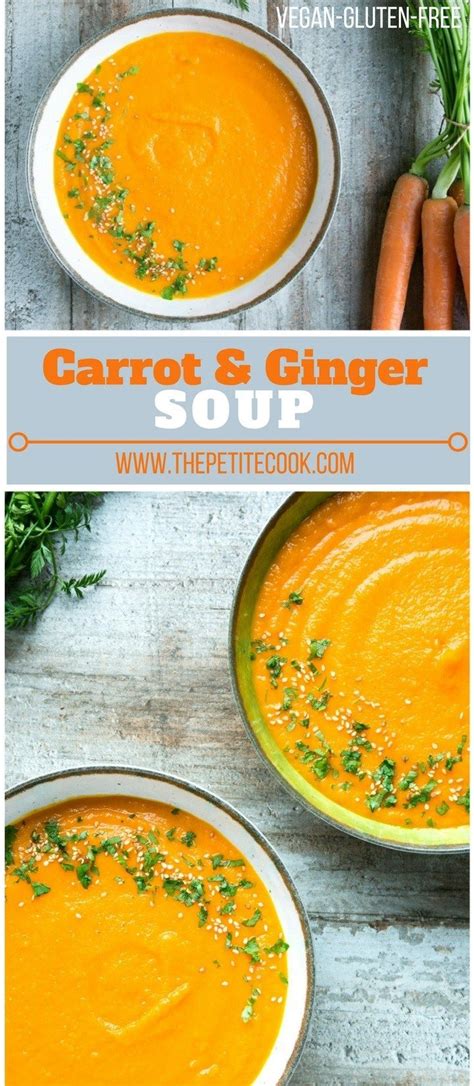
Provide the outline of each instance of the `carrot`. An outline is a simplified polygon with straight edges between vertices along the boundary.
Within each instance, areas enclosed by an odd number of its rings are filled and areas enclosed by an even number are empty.
[[[461,272],[468,311],[470,311],[470,208],[466,205],[462,205],[457,211],[454,224],[454,232],[455,248],[458,262]]]
[[[459,178],[452,183],[448,191],[448,195],[452,197],[456,202],[459,207],[463,205],[465,201],[465,193],[463,180]]]
[[[424,325],[425,330],[452,330],[457,267],[454,240],[454,222],[457,210],[457,203],[450,195],[443,198],[431,198],[425,201],[422,212],[423,269],[424,286],[423,305]]]
[[[371,326],[373,330],[394,330],[400,328],[404,311],[410,275],[420,234],[421,212],[428,193],[428,186],[425,179],[412,173],[404,173],[396,182],[389,205],[383,233],[375,287],[374,301]]]

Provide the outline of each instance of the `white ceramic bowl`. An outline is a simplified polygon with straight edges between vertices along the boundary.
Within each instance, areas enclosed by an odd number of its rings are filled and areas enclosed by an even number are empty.
[[[307,918],[293,883],[284,866],[268,842],[253,825],[233,808],[212,794],[186,781],[171,776],[134,768],[93,767],[63,771],[40,777],[11,789],[6,796],[6,824],[14,823],[35,811],[75,798],[119,795],[161,802],[173,807],[178,807],[209,823],[224,835],[251,863],[271,894],[288,946],[288,995],[282,1025],[274,1047],[253,1086],[282,1086],[289,1081],[300,1056],[310,1021],[314,989],[314,969],[312,943]]]
[[[95,40],[75,54],[55,78],[39,103],[33,123],[28,148],[28,186],[33,209],[40,229],[55,257],[72,278],[103,301],[114,303],[133,311],[168,320],[192,320],[222,317],[262,301],[288,282],[303,266],[319,245],[329,225],[336,204],[340,179],[340,154],[336,126],[326,99],[312,74],[293,52],[270,34],[235,17],[196,10],[176,9],[152,13],[127,22]],[[275,263],[252,280],[233,290],[210,297],[188,300],[168,301],[116,280],[92,260],[79,245],[61,214],[54,187],[54,153],[58,129],[66,107],[81,80],[102,60],[127,44],[145,37],[172,31],[197,31],[231,38],[263,54],[284,73],[297,90],[306,107],[313,126],[318,150],[318,159],[323,167],[318,177],[313,201],[305,221],[296,238]]]

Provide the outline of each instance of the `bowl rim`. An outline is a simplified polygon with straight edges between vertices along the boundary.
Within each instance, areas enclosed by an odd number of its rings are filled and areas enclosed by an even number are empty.
[[[96,774],[107,776],[120,775],[134,779],[145,779],[176,786],[185,792],[189,792],[221,810],[238,823],[257,843],[267,855],[278,872],[288,891],[300,922],[305,948],[305,968],[307,980],[307,989],[305,1003],[297,1038],[285,1067],[275,1086],[287,1086],[300,1060],[311,1024],[315,1002],[315,958],[313,941],[308,916],[294,881],[276,850],[265,835],[250,819],[231,804],[210,790],[180,776],[160,771],[151,770],[136,766],[119,766],[112,764],[74,767],[54,771],[25,780],[5,790],[5,802],[38,786],[66,778],[81,778]],[[81,799],[79,790],[75,798]],[[97,792],[98,796],[108,794]]]
[[[300,273],[322,243],[334,215],[340,192],[342,167],[341,162],[341,147],[335,118],[324,92],[310,69],[295,52],[271,32],[240,17],[203,8],[189,8],[184,6],[164,10],[154,9],[119,22],[89,39],[74,52],[55,73],[40,98],[33,115],[27,139],[25,162],[27,193],[35,222],[46,245],[65,273],[88,294],[100,302],[153,321],[175,324],[195,323],[222,319],[242,313],[267,300],[286,286]],[[137,306],[117,301],[84,279],[63,254],[46,227],[35,187],[33,165],[38,127],[51,94],[67,71],[87,50],[112,34],[129,26],[152,19],[172,18],[177,17],[205,17],[221,23],[236,24],[268,41],[285,54],[300,70],[312,87],[322,109],[329,128],[334,157],[334,178],[325,216],[317,233],[301,258],[274,286],[264,290],[250,301],[226,308],[211,314],[192,316],[150,313]]]
[[[255,748],[267,767],[285,790],[315,817],[331,827],[366,843],[393,850],[424,855],[449,855],[469,852],[470,846],[469,841],[452,844],[426,845],[387,839],[366,833],[334,818],[314,805],[287,780],[283,776],[267,755],[260,744],[248,718],[239,689],[236,644],[237,620],[241,601],[246,587],[247,579],[254,561],[267,537],[276,525],[284,513],[300,500],[302,495],[311,492],[300,490],[292,493],[280,504],[262,528],[249,552],[235,587],[231,608],[228,635],[228,662],[233,693],[243,724]],[[310,493],[325,494],[321,504],[341,493],[347,494],[351,491],[326,491],[318,490]],[[302,519],[311,514],[307,513]]]

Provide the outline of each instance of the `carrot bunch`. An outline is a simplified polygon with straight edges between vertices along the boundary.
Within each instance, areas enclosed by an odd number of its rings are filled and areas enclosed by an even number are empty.
[[[371,329],[394,330],[401,327],[415,254],[421,235],[423,254],[423,305],[424,327],[428,330],[448,330],[452,328],[457,274],[459,265],[468,309],[470,292],[470,226],[469,51],[469,3],[462,0],[456,6],[456,13],[460,12],[461,26],[457,26],[451,0],[433,0],[433,4],[452,14],[451,26],[432,30],[423,16],[424,0],[409,0],[411,11],[411,29],[421,38],[424,48],[432,55],[436,76],[430,88],[440,94],[444,115],[440,132],[420,153],[410,167],[396,182],[389,205],[383,233],[376,280]],[[431,191],[427,177],[428,165],[445,157],[445,162]]]

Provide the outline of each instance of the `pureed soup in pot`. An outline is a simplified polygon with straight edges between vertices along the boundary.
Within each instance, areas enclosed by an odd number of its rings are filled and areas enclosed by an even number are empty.
[[[368,493],[344,494],[326,500],[293,531],[267,573],[255,605],[251,650],[254,685],[262,716],[281,750],[299,775],[342,808],[373,821],[411,829],[451,829],[468,822],[469,798],[468,739],[468,701],[469,515],[467,494]]]
[[[287,988],[286,943],[271,896],[248,861],[218,831],[190,814],[145,800],[104,798],[73,801],[35,814],[7,829],[6,845],[7,1049],[7,1086],[75,1086],[84,1080],[92,1086],[131,1086],[143,1082],[174,1086],[211,1081],[226,1086],[251,1086],[274,1046],[282,1021]]]
[[[67,107],[58,132],[55,157],[55,186],[62,213],[79,244],[96,263],[118,280],[169,300],[214,295],[243,285],[275,262],[298,234],[312,203],[317,177],[317,152],[313,126],[300,96],[285,75],[263,55],[230,38],[197,32],[164,32],[129,44],[84,76]]]

